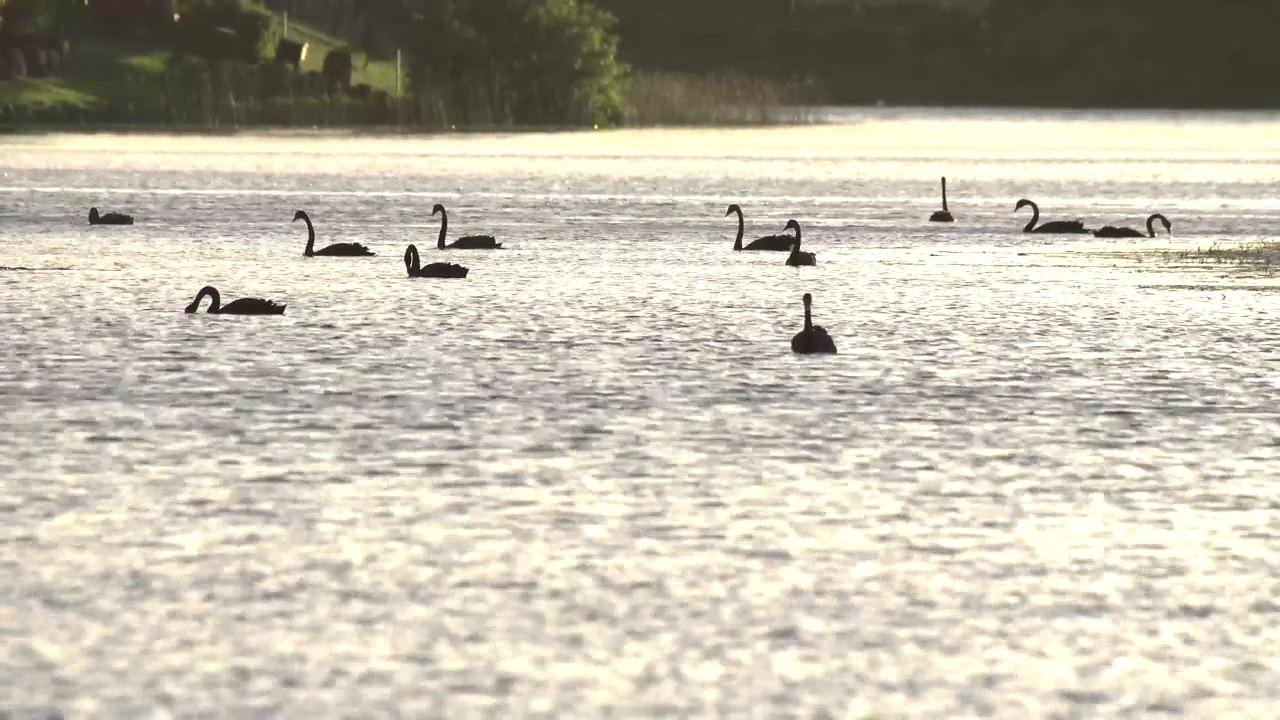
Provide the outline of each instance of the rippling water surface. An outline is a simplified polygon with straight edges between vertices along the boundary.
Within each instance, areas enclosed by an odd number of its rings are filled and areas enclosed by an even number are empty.
[[[1152,210],[1172,218],[1176,247],[1265,238],[1280,225],[1280,123],[1274,116],[880,113],[845,113],[812,128],[672,130],[420,138],[59,136],[0,137],[0,708],[56,707],[75,717],[671,717],[675,716],[834,717],[1272,717],[1280,698],[1278,319],[1273,281],[1167,268],[1099,253],[1153,242],[1021,235],[1013,202],[1028,196],[1051,218],[1138,226]],[[448,253],[472,269],[467,280],[406,279],[400,256],[410,241],[436,261],[434,202],[449,206],[452,232],[496,234],[508,250]],[[779,253],[733,253],[728,202],[743,204],[751,237],[799,219],[817,267],[788,269]],[[201,286],[289,303],[284,317],[185,316],[182,308]],[[834,358],[791,355],[804,291],[841,350]],[[304,258],[300,207],[314,217],[320,242],[366,242],[376,259]],[[948,174],[955,226],[929,224],[939,175]],[[136,212],[135,227],[88,227],[88,206]]]

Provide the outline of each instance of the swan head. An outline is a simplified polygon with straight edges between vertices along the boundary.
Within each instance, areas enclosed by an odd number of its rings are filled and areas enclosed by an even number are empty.
[[[432,216],[439,214],[444,213],[445,209],[443,205],[437,202],[432,209]]]
[[[1171,234],[1171,223],[1168,219],[1161,215],[1159,218],[1160,221],[1166,231]]]
[[[292,221],[303,220],[309,219],[307,215],[303,210],[298,210],[295,214]]]
[[[99,218],[99,210],[95,207],[91,207],[89,213],[89,217],[92,221]]]
[[[738,204],[730,204],[725,214],[726,217],[736,212],[740,213],[741,212],[740,208]]]
[[[198,309],[198,300],[189,304],[185,307],[184,312],[188,314],[196,313]]]
[[[1034,204],[1030,199],[1019,199],[1015,207],[1015,212],[1019,211],[1024,207],[1030,206],[1034,206]]]
[[[793,219],[789,219],[785,225],[784,230],[794,230],[798,232],[801,230],[797,221]]]
[[[803,303],[806,308],[810,307],[812,303],[812,297],[810,293],[805,293],[803,296]]]

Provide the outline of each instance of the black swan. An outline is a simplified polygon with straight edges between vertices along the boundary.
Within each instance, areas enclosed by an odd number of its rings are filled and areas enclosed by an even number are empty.
[[[744,247],[742,243],[745,229],[744,218],[741,208],[736,204],[730,204],[727,210],[725,216],[736,213],[738,221],[738,230],[733,250],[738,251],[744,250],[755,251],[790,251],[795,243],[795,238],[787,234],[766,236],[754,240]]]
[[[185,309],[186,313],[196,313],[202,300],[206,296],[211,296],[211,303],[208,314],[265,315],[283,315],[286,305],[259,298],[244,298],[235,300],[224,306],[220,306],[220,295],[218,290],[211,286],[205,286],[197,294],[195,298]]]
[[[130,225],[134,224],[134,220],[133,216],[121,213],[111,212],[101,215],[96,207],[92,207],[89,212],[89,224],[94,225]]]
[[[314,250],[315,240],[315,234],[312,222],[305,211],[298,210],[292,221],[303,220],[308,228],[308,241],[304,253],[305,257],[320,256],[342,256],[346,257],[357,256],[371,256],[376,255],[361,243],[339,243],[330,245],[319,250]]]
[[[411,244],[406,249],[404,259],[409,278],[410,277],[449,278],[465,278],[470,270],[466,267],[452,263],[434,262],[420,268],[420,260],[418,251],[415,245]]]
[[[445,239],[447,231],[448,221],[447,212],[442,204],[436,203],[433,208],[432,215],[440,214],[441,218],[441,225],[438,238],[437,249],[502,249],[502,243],[496,241],[494,237],[489,235],[475,235],[462,237],[452,243],[446,244]]]
[[[1068,221],[1052,221],[1036,227],[1036,223],[1039,221],[1040,213],[1038,206],[1033,201],[1026,199],[1020,199],[1015,206],[1015,212],[1029,205],[1033,210],[1033,217],[1022,230],[1026,233],[1083,234],[1088,232],[1080,220]]]
[[[793,219],[789,219],[785,227],[787,229],[794,229],[795,233],[794,237],[788,236],[783,237],[790,237],[792,243],[791,252],[785,263],[786,265],[795,267],[804,266],[812,266],[816,265],[816,257],[814,253],[803,252],[800,250],[801,238],[801,231],[798,222]]]
[[[942,210],[934,212],[929,219],[932,222],[954,222],[954,219],[948,209],[946,193],[946,177],[941,177],[942,199]]]
[[[823,327],[812,325],[811,308],[812,299],[811,294],[805,293],[803,297],[805,316],[804,329],[792,338],[791,346],[794,353],[803,354],[836,354],[837,350],[834,341]]]
[[[1143,233],[1133,228],[1125,227],[1106,226],[1093,232],[1093,236],[1107,238],[1144,237]],[[1155,220],[1159,220],[1167,232],[1171,235],[1171,222],[1161,214],[1157,213],[1149,216],[1146,221],[1147,237],[1155,238],[1156,234],[1154,227]]]

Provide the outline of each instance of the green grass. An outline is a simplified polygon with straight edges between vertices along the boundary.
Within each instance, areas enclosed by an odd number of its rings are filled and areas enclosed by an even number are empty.
[[[71,55],[58,77],[51,78],[32,78],[0,83],[0,108],[11,106],[38,109],[59,106],[87,109],[125,97],[135,82],[161,78],[170,53],[165,49],[153,46],[131,46],[108,43],[100,40],[81,40],[73,45]],[[301,69],[320,71],[326,53],[333,49],[347,46],[345,42],[292,20],[288,28],[291,39],[307,42],[310,47]],[[365,83],[394,95],[396,90],[395,62],[370,60],[364,53],[353,53],[353,84]]]
[[[0,106],[11,105],[21,105],[37,107],[44,107],[60,105],[69,105],[81,108],[89,108],[97,102],[97,96],[64,84],[61,79],[23,79],[0,83]]]
[[[322,70],[324,56],[331,50],[350,46],[346,42],[303,24],[290,20],[288,38],[296,42],[305,42],[310,46],[301,67],[302,72]],[[352,59],[353,67],[352,84],[366,84],[396,96],[396,75],[394,62],[374,60],[361,52],[353,52]],[[402,90],[407,87],[407,82],[402,81]]]

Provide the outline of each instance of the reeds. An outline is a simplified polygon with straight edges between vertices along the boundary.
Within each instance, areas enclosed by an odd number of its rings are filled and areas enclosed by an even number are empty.
[[[820,103],[822,93],[817,84],[728,75],[693,75],[677,73],[637,73],[630,80],[627,90],[628,124],[638,126],[674,125],[681,126],[801,124],[813,121],[813,116],[809,108]]]

